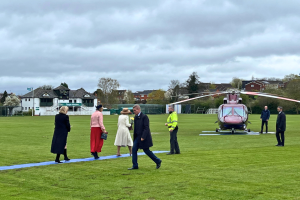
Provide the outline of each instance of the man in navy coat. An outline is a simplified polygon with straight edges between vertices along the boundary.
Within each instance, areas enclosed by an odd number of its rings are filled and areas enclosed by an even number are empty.
[[[264,107],[266,108],[262,111],[260,119],[261,121],[262,119],[261,132],[260,132],[262,135],[263,131],[264,123],[266,126],[266,133],[268,133],[268,123],[270,116],[270,111],[269,111],[267,106]]]
[[[139,105],[134,105],[133,107],[133,111],[136,116],[135,115],[134,122],[134,141],[132,151],[132,161],[133,165],[132,168],[128,168],[129,170],[138,169],[137,155],[138,149],[143,149],[146,155],[150,157],[156,164],[156,169],[159,169],[161,165],[161,159],[157,158],[155,155],[149,148],[153,146],[152,137],[150,131],[149,124],[149,120],[148,116],[142,113]]]
[[[284,146],[284,139],[285,141],[284,133],[286,129],[286,118],[285,113],[281,110],[284,109],[280,106],[278,106],[277,111],[279,112],[276,123],[276,136],[278,143],[276,146]]]

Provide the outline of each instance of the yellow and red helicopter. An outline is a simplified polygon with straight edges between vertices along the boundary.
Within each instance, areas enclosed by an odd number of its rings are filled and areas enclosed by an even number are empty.
[[[230,130],[233,135],[236,130],[241,130],[250,132],[250,129],[247,129],[248,123],[252,123],[248,121],[248,111],[247,106],[242,103],[242,98],[240,98],[240,94],[252,95],[256,96],[260,96],[279,99],[289,101],[296,102],[300,103],[300,100],[291,99],[270,94],[265,93],[257,92],[237,91],[233,90],[232,91],[220,92],[213,93],[205,95],[195,97],[172,103],[169,105],[181,104],[193,100],[210,96],[226,94],[228,96],[223,99],[223,104],[219,106],[217,116],[219,120],[215,122],[219,124],[219,128],[216,128],[216,132],[223,130]]]

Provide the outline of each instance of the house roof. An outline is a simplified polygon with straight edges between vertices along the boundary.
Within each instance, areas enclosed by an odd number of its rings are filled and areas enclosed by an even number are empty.
[[[69,98],[73,98],[90,99],[96,99],[97,97],[91,93],[88,92],[81,88],[77,90],[71,90],[63,86],[61,88],[60,86],[52,90],[47,90],[40,88],[35,89],[34,92],[34,98],[58,98],[58,96],[55,92],[54,90],[65,90],[69,91]],[[33,94],[33,91],[32,91],[20,97],[23,98],[32,98]]]
[[[82,88],[81,88],[77,90],[70,90],[69,94],[69,98],[74,98],[89,99],[97,99],[97,97],[93,94],[86,91]]]
[[[33,92],[34,92],[34,98],[56,98],[58,97],[54,91],[52,90],[47,90],[40,88],[36,88],[34,91],[28,92],[28,93],[20,97],[23,98],[32,98],[33,96]]]
[[[147,95],[153,92],[153,91],[157,91],[155,90],[145,90],[143,91],[138,91],[133,94],[136,95]]]

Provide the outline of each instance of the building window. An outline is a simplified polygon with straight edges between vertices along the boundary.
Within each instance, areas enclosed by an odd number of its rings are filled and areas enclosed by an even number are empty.
[[[251,87],[254,87],[254,85],[251,85]]]
[[[144,95],[141,95],[141,97],[144,97]]]
[[[24,100],[27,101],[27,99]]]
[[[69,103],[72,103],[72,100],[69,100]]]
[[[30,99],[27,100],[30,101]]]
[[[25,110],[27,110],[27,107],[25,107]]]
[[[22,107],[22,110],[24,110],[24,107]]]
[[[75,103],[78,101],[74,100],[74,104]]]

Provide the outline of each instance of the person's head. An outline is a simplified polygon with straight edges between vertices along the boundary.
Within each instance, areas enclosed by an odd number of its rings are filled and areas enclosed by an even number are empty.
[[[141,111],[141,109],[139,105],[137,104],[136,103],[133,107],[133,111],[135,115],[138,115]]]
[[[267,110],[268,108],[268,106],[265,106],[264,109]]]
[[[282,112],[283,108],[280,106],[278,106],[277,109],[278,112]]]
[[[67,113],[69,109],[67,106],[62,106],[59,111],[59,113],[66,114],[67,114]]]
[[[174,110],[174,106],[173,105],[169,105],[168,110],[169,112],[173,112]]]
[[[103,110],[103,106],[101,104],[96,106],[96,110],[102,112]]]
[[[126,115],[131,114],[131,111],[127,108],[123,108],[123,111],[122,109],[121,114]]]

